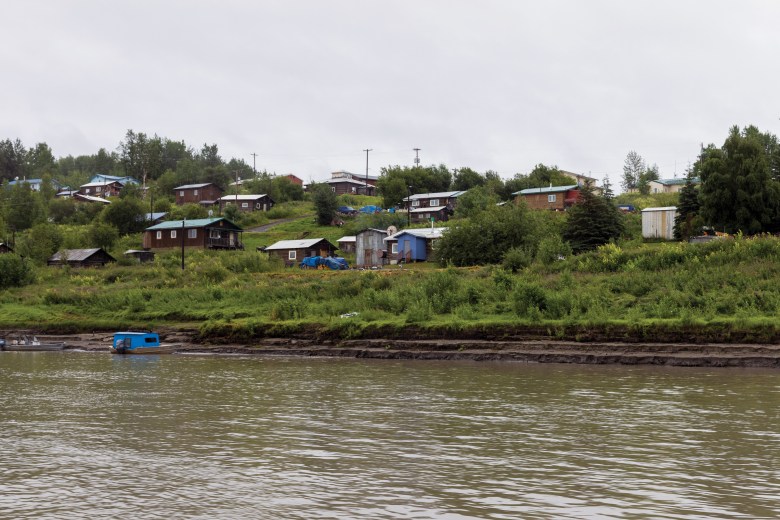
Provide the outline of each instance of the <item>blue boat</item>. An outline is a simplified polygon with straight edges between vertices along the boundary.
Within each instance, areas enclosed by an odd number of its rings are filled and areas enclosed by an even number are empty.
[[[148,332],[118,332],[114,334],[112,346],[110,348],[110,352],[116,354],[156,354],[171,353],[177,349],[180,345],[176,344],[165,344],[161,343],[158,333]]]

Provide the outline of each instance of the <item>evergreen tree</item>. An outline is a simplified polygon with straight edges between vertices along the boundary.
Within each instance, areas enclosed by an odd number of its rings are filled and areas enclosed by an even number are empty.
[[[328,184],[321,183],[309,186],[313,193],[312,198],[315,208],[317,216],[317,223],[320,225],[330,225],[335,216],[338,204],[336,195]]]
[[[614,194],[610,180],[608,176],[605,176],[602,181],[602,195],[604,199],[611,202],[614,197]]]
[[[580,193],[577,203],[568,210],[567,220],[563,234],[563,239],[570,243],[574,253],[579,253],[591,250],[612,240],[619,238],[623,230],[622,217],[616,207],[602,197],[596,195],[590,183],[585,183],[580,189]]]
[[[700,207],[698,190],[694,183],[694,174],[693,169],[689,169],[686,176],[686,182],[684,186],[680,191],[674,227],[674,238],[677,240],[686,240],[696,234],[694,220],[698,215]]]
[[[707,224],[730,233],[741,232],[748,234],[753,234],[773,230],[777,224],[778,210],[780,206],[780,184],[771,177],[770,160],[760,133],[752,126],[741,131],[735,125],[721,148],[710,145],[703,150],[694,167],[701,178],[700,200],[701,204],[701,215]]]

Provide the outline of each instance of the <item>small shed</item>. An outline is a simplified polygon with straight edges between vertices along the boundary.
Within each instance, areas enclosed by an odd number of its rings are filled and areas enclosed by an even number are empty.
[[[143,263],[150,262],[154,261],[155,256],[155,252],[147,250],[128,250],[124,252],[124,256],[128,257],[132,257],[136,259],[139,263]]]
[[[327,239],[321,238],[312,238],[314,239],[294,240],[285,240],[279,241],[265,248],[264,251],[268,253],[270,257],[282,258],[286,265],[291,266],[296,264],[306,257],[320,256],[324,257],[332,255],[338,248],[332,244]]]
[[[101,248],[93,248],[91,249],[68,249],[59,251],[49,258],[47,262],[48,266],[57,266],[68,265],[72,267],[98,267],[106,265],[107,263],[116,261],[111,255]]]
[[[274,201],[268,194],[251,194],[249,195],[226,195],[218,199],[220,211],[224,211],[228,204],[232,204],[236,206],[238,210],[243,212],[264,211],[269,211],[274,205]]]
[[[389,262],[386,247],[384,240],[388,235],[387,230],[369,228],[359,232],[356,236],[356,241],[355,245],[356,257],[355,265],[358,267],[375,267],[385,265]]]
[[[13,253],[13,248],[11,248],[8,244],[0,242],[0,254],[9,253]]]
[[[677,213],[677,207],[657,207],[653,208],[646,208],[642,210],[642,236],[646,239],[654,239],[673,240],[674,236],[673,231],[675,218]]]
[[[385,239],[386,243],[395,245],[391,250],[391,256],[393,256],[400,262],[426,261],[431,257],[435,241],[442,237],[448,228],[442,227],[440,228],[430,228],[410,229],[401,231],[390,236]]]
[[[343,253],[355,253],[356,236],[345,236],[337,239],[338,249]]]

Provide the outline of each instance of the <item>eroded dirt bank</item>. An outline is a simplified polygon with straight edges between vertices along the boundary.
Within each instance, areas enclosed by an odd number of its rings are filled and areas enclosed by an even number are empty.
[[[772,343],[719,343],[624,341],[589,342],[545,339],[529,339],[409,338],[385,339],[377,338],[345,339],[319,336],[273,337],[254,338],[244,341],[227,338],[203,338],[194,330],[167,330],[159,330],[165,342],[180,344],[179,353],[346,357],[357,358],[442,360],[509,361],[515,362],[650,365],[721,367],[780,367],[780,345]],[[68,350],[107,352],[112,336],[109,332],[96,332],[80,334],[36,334],[41,341],[51,340],[64,341]],[[32,334],[36,331],[0,331],[0,337],[16,336],[23,333]]]

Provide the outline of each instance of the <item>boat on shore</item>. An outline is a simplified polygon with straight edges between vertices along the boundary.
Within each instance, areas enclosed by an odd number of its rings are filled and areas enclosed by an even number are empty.
[[[65,349],[65,342],[43,342],[34,336],[23,336],[20,338],[9,340],[0,340],[0,349],[6,351],[57,351]]]
[[[116,332],[113,337],[112,345],[109,349],[111,353],[118,354],[165,354],[172,353],[180,347],[180,344],[171,344],[161,343],[158,333],[148,332]]]

